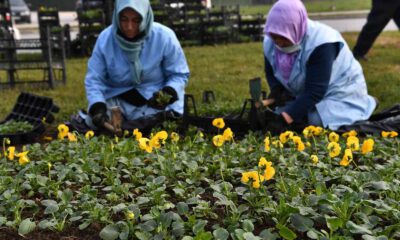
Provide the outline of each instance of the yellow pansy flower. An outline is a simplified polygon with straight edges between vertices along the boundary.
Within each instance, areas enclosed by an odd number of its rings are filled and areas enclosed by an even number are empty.
[[[359,144],[359,139],[355,136],[349,136],[347,139],[347,140],[346,144],[348,148],[349,148],[353,151],[358,151],[360,147]]]
[[[24,165],[30,162],[29,158],[27,157],[28,151],[24,151],[26,152],[22,152],[15,155],[15,156],[19,158],[19,163],[20,165]]]
[[[355,130],[351,130],[351,131],[343,133],[342,136],[344,137],[357,136],[357,132]]]
[[[156,133],[156,136],[161,140],[164,145],[167,138],[168,138],[168,134],[167,132],[163,130],[164,131],[160,131]]]
[[[339,144],[335,142],[330,142],[327,147],[327,148],[329,151],[329,156],[333,158],[334,157],[338,156],[340,154],[341,150],[341,148]]]
[[[283,148],[283,145],[281,141],[280,140],[276,140],[272,142],[272,146],[273,145],[277,148]]]
[[[213,144],[217,147],[221,147],[224,143],[225,141],[223,136],[221,135],[217,135],[213,137]]]
[[[264,177],[260,175],[259,174],[257,171],[249,171],[251,172],[246,172],[242,173],[242,176],[241,181],[244,183],[248,183],[251,179],[252,183],[252,187],[257,189],[260,188],[260,182],[262,182],[264,181]]]
[[[133,220],[135,216],[135,215],[132,211],[128,211],[126,214],[127,219],[129,220]]]
[[[14,160],[15,152],[15,147],[13,146],[9,146],[7,149],[8,154],[7,155],[8,160],[12,160],[10,161]]]
[[[300,137],[296,136],[294,136],[293,135],[292,140],[295,144],[298,151],[303,151],[305,148],[305,146]]]
[[[313,163],[313,164],[317,164],[319,161],[318,156],[316,155],[311,155],[310,158]]]
[[[348,166],[353,159],[353,155],[351,149],[346,149],[344,153],[344,155],[342,159],[339,164],[342,166]]]
[[[212,125],[220,129],[221,129],[225,127],[225,123],[223,119],[224,118],[217,118],[212,121]]]
[[[292,131],[285,131],[285,132],[280,134],[279,139],[282,144],[284,144],[295,135],[294,134]]]
[[[149,153],[151,153],[153,148],[150,144],[150,140],[147,138],[141,138],[138,140],[140,149],[141,149]]]
[[[330,133],[328,138],[330,142],[338,142],[340,137],[337,133],[333,132]]]
[[[390,137],[388,138],[393,138],[398,136],[398,133],[394,131],[382,131],[382,134],[381,132],[382,137],[386,138]]]
[[[229,141],[233,140],[233,133],[230,128],[226,128],[223,133],[224,142],[225,141]]]
[[[69,141],[72,142],[77,142],[77,138],[75,134],[73,133],[69,133],[68,131],[67,136]]]
[[[94,131],[90,130],[85,133],[85,138],[89,140],[91,138],[94,136]]]
[[[368,140],[364,140],[364,141],[361,148],[361,152],[362,154],[366,154],[373,151],[374,141],[373,139],[366,139]]]
[[[265,136],[264,143],[264,147],[266,152],[269,152],[271,148],[270,147],[270,140],[268,136],[266,138]]]
[[[61,139],[65,139],[63,138],[67,137],[68,133],[69,133],[69,129],[68,126],[64,125],[66,124],[61,124],[59,125],[58,126],[58,138]]]
[[[171,140],[174,142],[178,142],[180,138],[179,134],[175,132],[172,132],[171,135]]]
[[[135,138],[137,141],[142,138],[142,133],[138,130],[140,129],[135,128],[137,129],[134,129],[133,134],[135,137]]]

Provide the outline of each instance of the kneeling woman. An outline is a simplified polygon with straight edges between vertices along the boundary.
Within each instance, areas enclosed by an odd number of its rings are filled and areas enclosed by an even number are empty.
[[[101,33],[95,45],[93,53],[88,63],[88,69],[85,80],[85,84],[88,103],[89,116],[85,119],[87,124],[94,129],[101,128],[109,118],[110,112],[109,107],[118,106],[122,111],[123,116],[128,120],[133,120],[154,115],[161,111],[172,111],[179,114],[183,114],[184,91],[189,75],[189,69],[182,49],[173,31],[167,27],[153,21],[152,9],[148,0],[116,0],[112,24]],[[160,101],[166,97],[168,101]]]
[[[347,44],[338,31],[320,23],[308,19],[306,9],[300,0],[279,0],[271,9],[267,18],[264,43],[265,70],[268,84],[271,91],[269,98],[265,101],[265,105],[275,106],[276,119],[268,127],[276,130],[288,128],[294,123],[300,123],[325,127],[335,130],[341,126],[351,124],[356,121],[368,119],[376,107],[376,102],[373,97],[368,95],[366,84],[361,66],[353,56]],[[292,96],[291,100],[287,100],[287,96]]]

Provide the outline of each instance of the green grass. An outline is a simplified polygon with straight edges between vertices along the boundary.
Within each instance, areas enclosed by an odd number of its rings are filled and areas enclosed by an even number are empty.
[[[216,111],[228,111],[239,108],[244,100],[249,97],[248,80],[255,77],[263,77],[263,88],[267,91],[264,72],[264,63],[262,51],[262,44],[258,42],[249,43],[198,47],[188,47],[184,49],[190,67],[191,75],[187,89],[187,93],[192,93],[199,104],[201,100],[201,95],[204,90],[214,90],[217,100],[215,105],[206,107],[202,105],[202,109],[218,109]],[[380,36],[370,52],[370,61],[362,63],[370,93],[379,98],[381,105],[381,109],[399,102],[398,94],[400,90],[400,67],[399,63],[400,53],[400,32],[385,32]],[[82,108],[86,108],[86,100],[84,86],[87,59],[68,59],[67,64],[67,85],[51,90],[42,90],[26,88],[22,90],[41,95],[51,97],[61,109],[56,120],[60,122],[69,119],[70,115]],[[2,103],[0,107],[0,119],[4,118],[11,110],[22,88],[1,91]],[[344,35],[351,47],[354,43],[358,33],[349,33]]]
[[[365,10],[370,9],[371,5],[371,0],[331,0],[329,1],[305,1],[305,5],[309,13],[319,12],[342,11]],[[266,14],[272,6],[270,5],[262,5],[258,6],[240,6],[241,13],[246,15],[259,14]]]

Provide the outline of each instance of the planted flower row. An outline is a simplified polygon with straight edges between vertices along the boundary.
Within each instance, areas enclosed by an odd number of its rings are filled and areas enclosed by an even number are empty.
[[[206,136],[194,128],[187,136],[162,130],[145,137],[137,130],[131,133],[126,133],[124,138],[109,138],[89,132],[82,136],[72,132],[64,125],[59,126],[58,139],[44,145],[34,144],[17,149],[4,140],[0,169],[0,224],[13,228],[21,234],[27,235],[36,229],[48,229],[61,231],[70,226],[85,229],[94,223],[104,226],[99,236],[105,239],[150,239],[154,237],[176,239],[293,239],[297,238],[328,239],[342,237],[381,239],[399,237],[400,210],[398,203],[400,197],[399,164],[399,141],[396,132],[383,132],[381,136],[358,137],[355,131],[342,135],[312,126],[306,128],[301,135],[288,131],[276,136],[263,136],[251,133],[239,141],[234,139],[234,134],[221,119],[215,119],[212,124],[221,132],[215,136]]]

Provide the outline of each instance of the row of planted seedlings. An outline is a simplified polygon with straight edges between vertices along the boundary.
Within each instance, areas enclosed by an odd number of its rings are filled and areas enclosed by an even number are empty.
[[[250,133],[240,140],[235,140],[234,134],[222,119],[216,119],[211,123],[220,130],[217,136],[206,136],[199,130],[191,129],[185,137],[171,131],[155,131],[147,138],[137,130],[132,133],[126,132],[124,138],[96,136],[90,131],[83,136],[70,132],[67,126],[59,125],[58,139],[46,138],[47,144],[33,144],[17,148],[4,139],[0,170],[0,225],[15,229],[20,234],[27,236],[36,229],[48,229],[61,232],[68,227],[75,227],[83,230],[95,224],[102,227],[99,236],[103,239],[258,239],[337,239],[341,237],[369,239],[394,239],[400,237],[400,180],[399,159],[400,145],[397,132],[382,132],[382,136],[368,136],[361,138],[353,131],[341,135],[318,127],[308,126],[301,135],[287,131],[277,136]]]

